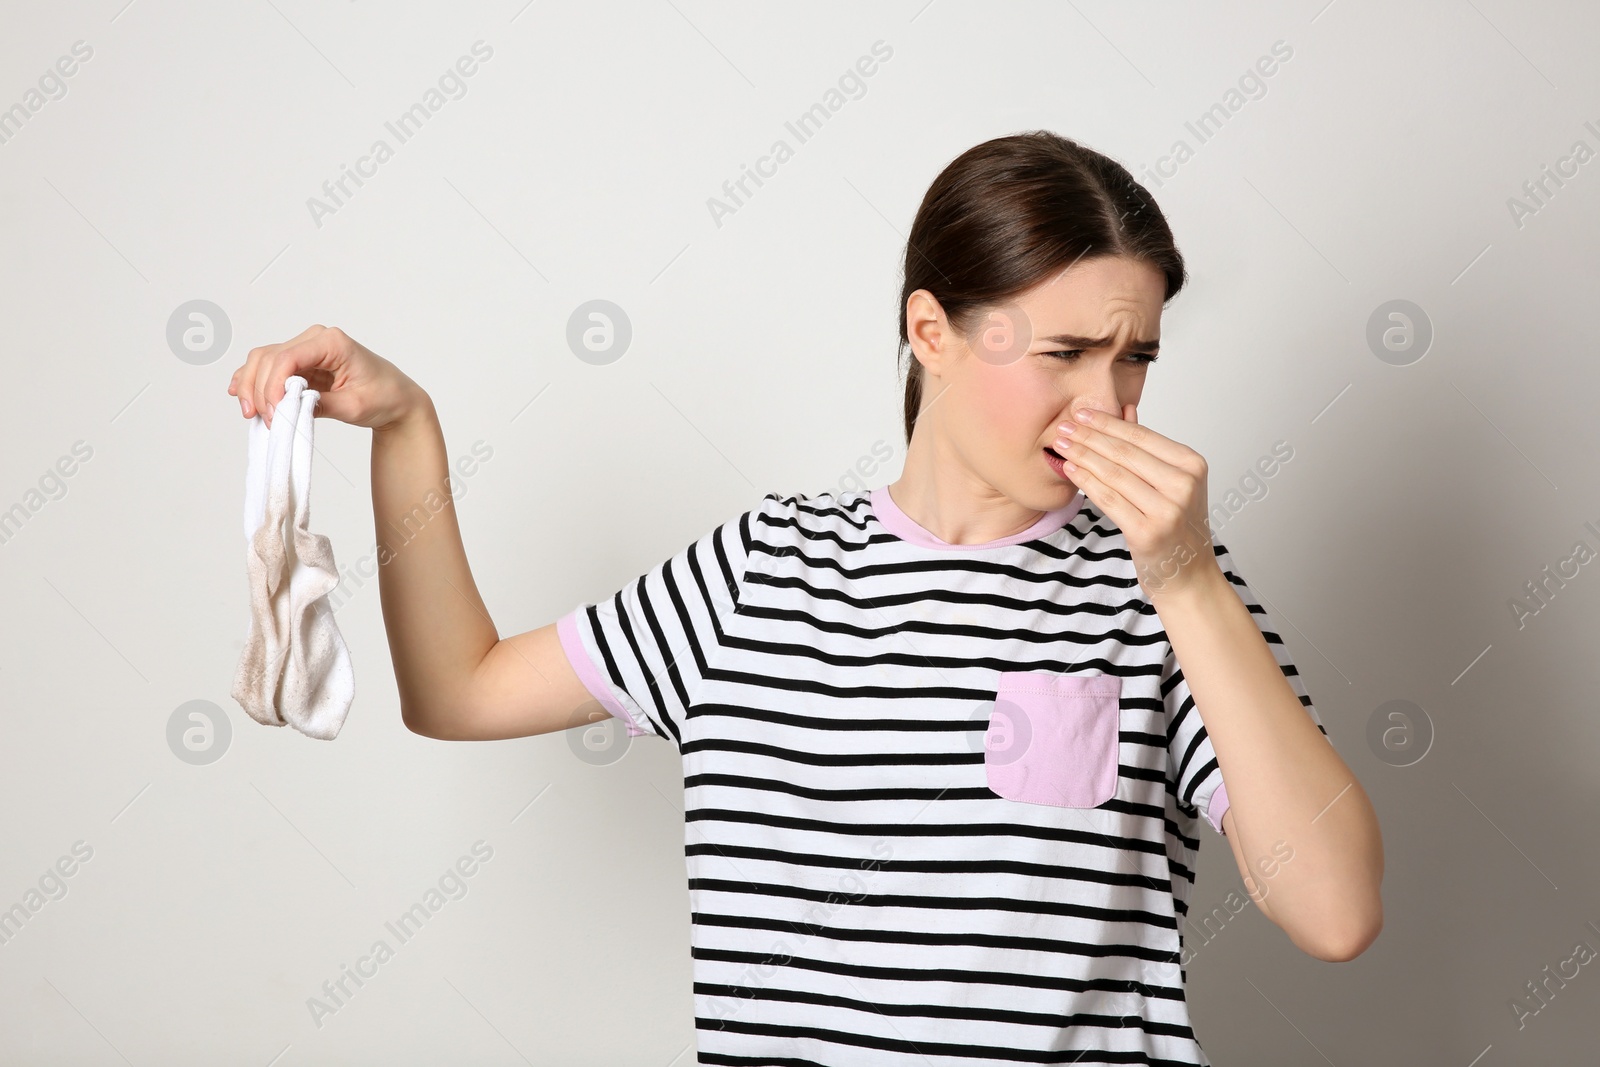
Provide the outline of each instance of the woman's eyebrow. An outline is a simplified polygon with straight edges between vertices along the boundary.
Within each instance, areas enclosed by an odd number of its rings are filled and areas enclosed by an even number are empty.
[[[1107,347],[1114,338],[1091,338],[1068,334],[1058,334],[1039,339],[1045,342],[1062,345],[1071,348],[1089,349]],[[1155,354],[1159,352],[1160,342],[1158,339],[1129,341],[1125,351]]]

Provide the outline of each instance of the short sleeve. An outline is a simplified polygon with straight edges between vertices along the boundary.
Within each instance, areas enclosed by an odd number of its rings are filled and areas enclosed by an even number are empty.
[[[1229,804],[1225,785],[1209,736],[1170,643],[1166,645],[1161,687],[1168,737],[1168,780],[1176,794],[1180,810],[1188,814],[1200,813],[1218,833],[1223,833],[1222,821]],[[1219,566],[1248,609],[1304,710],[1323,735],[1327,735],[1301,677],[1286,648],[1275,623],[1239,573],[1224,545],[1213,543]]]
[[[581,604],[556,621],[561,646],[588,692],[626,726],[629,737],[649,733],[681,744],[681,724],[706,674],[709,654],[723,642],[723,621],[737,609],[749,550],[753,511],[746,511],[723,523],[670,558],[631,581],[607,600]]]

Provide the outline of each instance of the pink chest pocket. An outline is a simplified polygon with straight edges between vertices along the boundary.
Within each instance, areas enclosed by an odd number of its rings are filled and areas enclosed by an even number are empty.
[[[1001,797],[1022,802],[1080,808],[1097,807],[1116,794],[1119,770],[1120,676],[1067,674],[1044,671],[1001,672],[985,741],[985,764],[988,788]]]

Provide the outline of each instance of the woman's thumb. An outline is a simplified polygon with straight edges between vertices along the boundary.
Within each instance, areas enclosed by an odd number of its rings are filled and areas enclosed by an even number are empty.
[[[353,422],[357,413],[349,390],[318,391],[318,399],[313,413],[315,417],[330,418],[344,422]]]
[[[319,393],[315,414],[336,416],[335,411],[345,403],[345,397],[335,398],[331,390],[338,369],[344,360],[344,353],[339,347],[340,336],[333,330],[314,328],[315,332],[303,334],[278,354],[278,364],[272,372],[276,385],[271,391],[279,394],[275,403],[281,403],[288,378],[298,376],[306,382],[305,388]]]

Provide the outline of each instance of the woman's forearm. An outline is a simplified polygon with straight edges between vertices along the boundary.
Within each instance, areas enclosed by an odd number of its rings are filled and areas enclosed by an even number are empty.
[[[1355,776],[1301,705],[1245,604],[1220,569],[1156,605],[1226,781],[1234,842],[1251,884],[1262,881],[1261,869],[1271,871],[1271,910],[1266,913],[1304,950],[1323,959],[1347,959],[1365,949],[1381,927],[1382,844],[1373,806]],[[1292,847],[1292,861],[1284,863],[1274,845]]]

